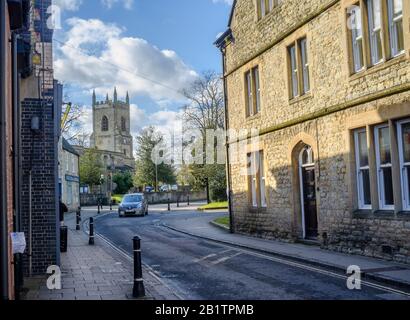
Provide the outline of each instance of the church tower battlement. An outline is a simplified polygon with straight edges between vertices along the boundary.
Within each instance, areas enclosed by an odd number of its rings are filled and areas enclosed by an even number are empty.
[[[110,152],[123,155],[125,165],[134,164],[133,151],[133,139],[130,130],[130,101],[128,92],[127,92],[125,101],[120,101],[118,98],[118,94],[116,88],[114,90],[113,99],[110,99],[108,93],[104,101],[98,101],[94,90],[92,100],[93,126],[93,131],[90,141],[91,147],[96,147],[98,150]]]

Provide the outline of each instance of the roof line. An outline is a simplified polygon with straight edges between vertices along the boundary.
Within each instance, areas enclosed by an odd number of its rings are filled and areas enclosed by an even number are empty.
[[[228,23],[228,27],[232,26],[231,25],[231,24],[233,17],[234,9],[236,5],[237,0],[234,0],[232,5],[230,14]]]

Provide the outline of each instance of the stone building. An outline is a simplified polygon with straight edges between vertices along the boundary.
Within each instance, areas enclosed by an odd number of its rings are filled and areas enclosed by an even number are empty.
[[[101,152],[103,162],[105,167],[113,165],[117,167],[123,167],[128,166],[131,170],[135,165],[135,160],[133,156],[133,139],[130,132],[130,102],[128,92],[126,96],[126,101],[122,101],[118,100],[117,90],[115,88],[113,100],[109,100],[108,93],[105,101],[97,101],[95,91],[93,94],[93,132],[91,136],[90,143],[91,148],[95,148]]]
[[[62,137],[60,140],[59,151],[59,179],[61,199],[64,204],[68,207],[69,212],[76,211],[80,205],[80,188],[79,165],[79,153],[71,146],[67,140]]]
[[[81,188],[88,190],[87,194],[82,195],[82,203],[85,205],[94,204],[97,194],[105,199],[110,199],[113,189],[113,175],[118,172],[134,171],[135,167],[135,160],[133,154],[133,138],[130,131],[131,120],[130,119],[130,100],[127,92],[125,101],[119,101],[116,88],[114,90],[113,100],[108,97],[108,93],[104,101],[97,101],[95,92],[93,92],[92,102],[93,132],[90,138],[90,148],[93,148],[98,155],[103,166],[103,184],[100,186],[89,186],[89,188]],[[74,146],[75,149],[81,156],[87,148],[80,146]]]
[[[233,5],[228,29],[216,42],[223,55],[228,127],[232,129],[258,129],[260,141],[258,145],[247,142],[247,163],[228,165],[232,210],[232,227],[237,232],[290,241],[311,241],[329,249],[395,260],[410,263],[410,2],[401,0],[236,0]],[[229,148],[235,147],[238,142],[230,141]],[[247,166],[255,169],[247,176]]]

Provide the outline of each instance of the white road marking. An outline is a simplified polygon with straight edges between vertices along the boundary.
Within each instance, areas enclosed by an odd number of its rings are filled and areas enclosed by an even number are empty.
[[[240,251],[239,253],[235,254],[234,255],[225,257],[220,259],[213,262],[212,263],[213,265],[217,265],[221,263],[225,262],[242,254]]]
[[[234,251],[231,249],[227,249],[229,250],[225,250],[218,253],[210,254],[204,257],[196,259],[193,260],[194,263],[198,263],[206,260],[210,258],[216,257],[216,256],[225,254],[231,251]]]
[[[272,261],[310,271],[326,275],[332,277],[346,280],[348,277],[344,275],[329,271],[324,270],[299,263],[270,256],[265,255],[260,253],[253,252],[245,249],[237,249],[237,250],[247,254]],[[396,294],[403,295],[410,298],[410,293],[385,286],[373,283],[363,280],[361,280],[362,285],[384,291]]]
[[[198,259],[194,259],[193,261],[194,263],[198,263],[202,261],[206,260],[210,258],[218,256],[215,254],[211,254],[209,255],[208,255],[204,257]]]

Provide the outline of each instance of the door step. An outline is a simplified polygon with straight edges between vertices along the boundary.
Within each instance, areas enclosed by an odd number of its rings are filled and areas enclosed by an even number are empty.
[[[319,240],[315,239],[299,239],[295,242],[304,244],[306,245],[315,246],[320,246],[321,244]]]

